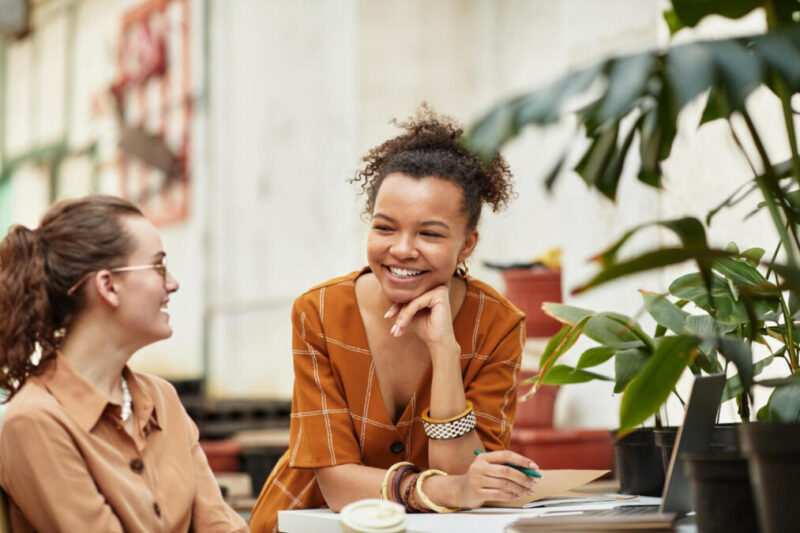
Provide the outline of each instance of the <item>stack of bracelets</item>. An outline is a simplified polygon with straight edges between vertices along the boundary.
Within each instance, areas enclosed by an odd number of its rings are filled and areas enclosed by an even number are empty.
[[[417,466],[409,462],[398,462],[388,469],[381,486],[381,498],[401,504],[409,513],[426,512],[451,513],[459,510],[456,508],[450,508],[435,504],[422,490],[422,482],[428,477],[447,474],[439,470],[432,469],[421,472]],[[404,478],[410,476],[410,481],[402,493],[400,489]]]
[[[398,462],[388,469],[381,485],[381,499],[393,501],[404,506],[409,513],[422,512],[453,513],[459,508],[450,508],[435,504],[424,492],[422,488],[423,481],[428,477],[448,474],[440,470],[432,469],[421,472],[419,467],[409,462]],[[430,409],[423,414],[423,424],[426,435],[431,439],[442,440],[448,440],[458,438],[472,431],[477,426],[472,403],[467,401],[465,411],[457,416],[446,420],[430,419]],[[410,476],[410,481],[401,494],[402,483],[404,478]]]

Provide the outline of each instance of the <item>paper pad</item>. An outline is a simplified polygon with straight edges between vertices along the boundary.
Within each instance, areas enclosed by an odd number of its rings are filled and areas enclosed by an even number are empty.
[[[486,502],[485,506],[502,507],[512,507],[521,508],[526,504],[554,496],[559,496],[584,485],[610,472],[609,470],[586,470],[563,469],[559,470],[539,470],[542,476],[537,482],[533,494],[524,496],[516,500],[505,502]]]

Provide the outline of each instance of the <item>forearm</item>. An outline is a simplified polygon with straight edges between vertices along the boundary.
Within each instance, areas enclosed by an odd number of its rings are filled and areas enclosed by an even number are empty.
[[[382,482],[387,470],[356,464],[345,464],[331,467],[321,468],[315,470],[316,479],[323,495],[328,505],[334,512],[339,512],[346,504],[362,499],[379,497]]]
[[[433,369],[431,391],[430,418],[443,420],[457,416],[466,409],[466,401],[460,363],[460,347],[456,344],[431,350]],[[476,431],[472,431],[458,438],[447,440],[428,439],[429,464],[431,468],[439,469],[452,474],[463,474],[468,468],[474,458],[473,452],[477,449],[485,450]]]

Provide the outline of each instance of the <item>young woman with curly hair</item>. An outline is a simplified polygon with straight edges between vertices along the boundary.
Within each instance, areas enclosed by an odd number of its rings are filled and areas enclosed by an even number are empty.
[[[158,231],[133,204],[110,196],[91,196],[57,203],[47,211],[36,229],[15,225],[0,243],[0,386],[10,398],[0,428],[0,484],[9,497],[12,530],[58,532],[248,531],[245,522],[225,503],[198,442],[198,430],[186,414],[172,385],[158,377],[132,372],[126,364],[137,349],[172,335],[166,308],[171,294],[178,290],[178,281],[166,270],[165,255]]]
[[[415,118],[396,124],[406,132],[369,151],[364,169],[351,181],[361,184],[371,225],[367,245],[368,267],[311,288],[295,301],[292,316],[295,381],[292,408],[290,447],[273,470],[252,513],[250,527],[253,532],[277,531],[277,511],[328,506],[335,511],[356,500],[381,496],[403,504],[411,512],[443,512],[481,506],[485,501],[510,500],[532,491],[534,480],[502,463],[509,462],[536,468],[531,460],[506,450],[515,413],[517,381],[525,336],[524,315],[491,287],[468,276],[465,263],[478,242],[477,226],[483,202],[498,210],[512,197],[509,168],[500,157],[487,166],[459,145],[462,129],[424,106]]]

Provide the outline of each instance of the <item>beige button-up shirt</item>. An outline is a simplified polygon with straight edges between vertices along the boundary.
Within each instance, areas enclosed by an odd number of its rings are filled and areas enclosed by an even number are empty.
[[[65,357],[58,355],[40,375],[31,377],[9,403],[0,428],[0,484],[8,495],[13,531],[18,532],[40,531],[89,532],[216,532],[247,531],[246,523],[225,502],[198,442],[198,430],[184,410],[174,389],[169,383],[152,375],[133,373],[126,366],[124,373],[132,396],[135,434],[132,438],[123,428],[120,405],[112,401],[82,377]]]

